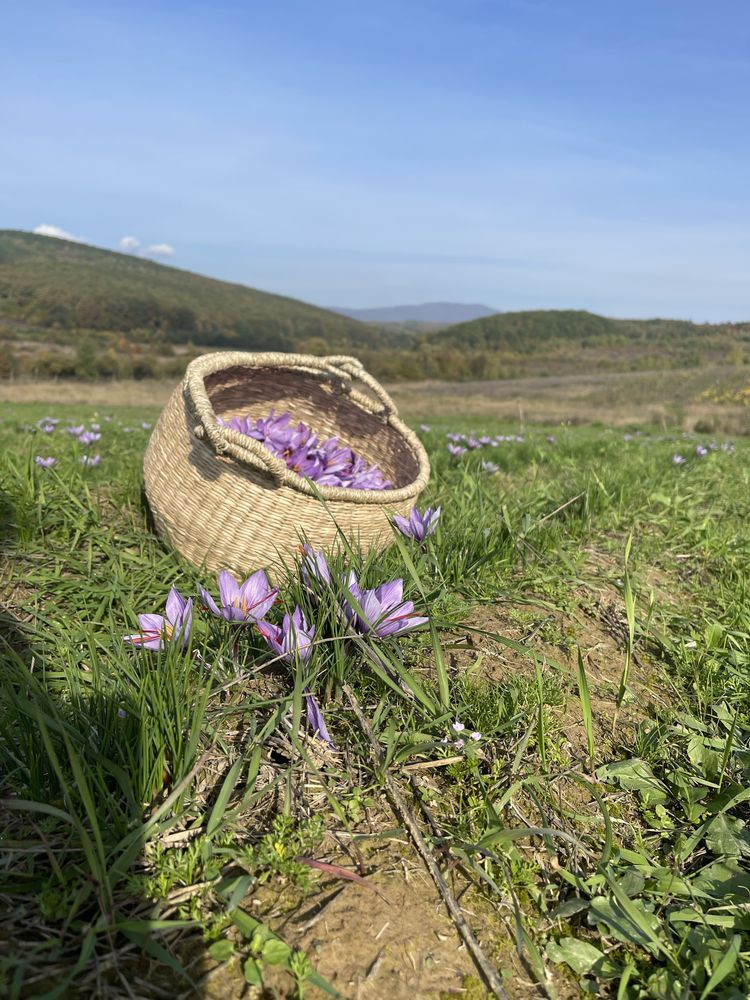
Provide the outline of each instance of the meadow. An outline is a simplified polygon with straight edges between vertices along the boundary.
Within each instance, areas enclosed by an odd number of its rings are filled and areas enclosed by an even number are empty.
[[[398,998],[584,996],[739,1000],[750,994],[750,610],[747,602],[750,498],[749,442],[653,424],[626,426],[527,425],[487,415],[413,417],[434,466],[431,484],[418,506],[442,507],[436,532],[420,543],[399,534],[381,556],[352,549],[330,558],[332,585],[322,586],[295,562],[271,581],[280,589],[272,621],[299,606],[316,629],[311,658],[274,656],[256,627],[225,622],[201,605],[199,586],[217,596],[217,583],[164,549],[153,533],[142,491],[141,459],[159,407],[60,403],[6,403],[0,425],[0,671],[0,996],[223,997],[237,996]],[[341,579],[351,569],[366,589],[402,578],[405,597],[428,622],[402,635],[362,636],[340,611],[350,597]],[[163,614],[172,587],[195,600],[190,638],[143,650],[123,638],[139,631],[139,614]],[[310,716],[308,693],[317,698],[331,740]]]

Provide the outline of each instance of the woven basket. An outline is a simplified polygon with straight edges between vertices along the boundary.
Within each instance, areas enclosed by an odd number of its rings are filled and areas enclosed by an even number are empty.
[[[192,563],[212,571],[226,568],[240,574],[279,563],[298,550],[302,535],[316,548],[333,548],[337,540],[337,527],[364,547],[384,548],[392,536],[388,517],[394,513],[405,514],[414,506],[429,477],[429,460],[418,438],[398,419],[395,406],[383,388],[353,358],[271,353],[218,352],[199,357],[188,366],[182,384],[174,391],[154,430],[144,460],[145,489],[159,535]],[[306,422],[321,438],[335,436],[381,470],[395,487],[388,490],[361,490],[315,485],[293,472],[259,442],[217,422],[217,417],[249,416],[256,419],[271,412],[291,412],[293,420]]]

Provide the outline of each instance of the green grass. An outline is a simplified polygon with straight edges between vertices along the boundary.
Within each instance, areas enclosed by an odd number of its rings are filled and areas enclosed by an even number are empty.
[[[124,983],[162,982],[169,996],[223,962],[237,983],[257,984],[281,973],[284,996],[316,996],[329,987],[276,919],[314,897],[323,876],[309,861],[328,861],[366,875],[336,845],[379,837],[395,858],[403,851],[382,785],[383,767],[399,782],[441,864],[446,864],[486,952],[513,978],[534,978],[545,993],[671,998],[745,997],[750,991],[750,618],[747,591],[750,444],[694,455],[699,439],[653,430],[625,440],[622,432],[599,428],[534,428],[518,439],[512,426],[438,422],[424,435],[434,472],[424,503],[443,505],[440,527],[422,548],[400,537],[381,555],[353,552],[332,561],[334,581],[353,566],[366,587],[397,576],[431,626],[394,641],[354,640],[337,610],[344,590],[314,595],[290,564],[273,620],[299,603],[318,632],[310,665],[271,663],[261,636],[197,613],[190,648],[140,653],[122,643],[142,612],[161,612],[172,585],[189,595],[216,584],[163,549],[152,533],[141,490],[141,461],[154,413],[118,411],[113,415],[46,407],[63,422],[51,436],[35,428],[40,406],[5,410],[0,428],[0,544],[3,553],[0,649],[0,898],[8,919],[1,919],[0,993],[11,996],[128,995]],[[101,425],[100,466],[83,467],[80,447],[61,429],[68,419]],[[445,431],[512,435],[514,440],[451,459],[446,448]],[[332,755],[305,728],[304,691],[315,692],[340,753]],[[377,767],[343,690],[350,687],[371,722],[383,755]],[[35,466],[35,454],[59,458],[51,470]],[[482,460],[495,461],[500,472],[483,472]],[[144,960],[164,970],[143,974]]]

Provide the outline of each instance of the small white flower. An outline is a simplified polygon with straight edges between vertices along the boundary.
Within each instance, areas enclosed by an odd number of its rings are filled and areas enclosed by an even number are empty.
[[[464,724],[457,720],[452,724],[452,728],[454,732],[458,733],[462,732],[466,728]]]
[[[475,731],[470,734],[470,739],[474,741],[478,741],[482,739],[482,735],[479,731]]]
[[[459,750],[461,749],[465,746],[465,742],[463,739],[459,739],[454,742],[454,747]]]

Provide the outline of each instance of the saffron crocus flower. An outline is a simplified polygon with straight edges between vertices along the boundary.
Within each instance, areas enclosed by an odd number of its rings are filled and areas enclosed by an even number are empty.
[[[459,733],[465,731],[465,725],[458,720],[457,720],[452,723],[451,729],[452,728],[454,732]]]
[[[500,466],[490,461],[482,461],[482,467],[483,471],[493,474],[500,472]]]
[[[696,455],[701,458],[706,456],[708,453],[708,449],[702,445],[698,445],[695,450]]]
[[[355,610],[348,601],[344,600],[344,612],[354,630],[363,635],[372,633],[379,637],[400,635],[417,628],[428,621],[427,617],[415,615],[413,601],[403,601],[403,579],[398,579],[385,583],[374,589],[361,589],[354,573],[350,572],[346,588],[359,606],[359,610]]]
[[[183,647],[187,647],[192,625],[192,599],[187,599],[173,587],[166,601],[166,616],[155,614],[139,614],[140,632],[123,637],[123,641],[130,643],[140,648],[156,650],[165,649],[165,643],[181,643]]]
[[[57,463],[57,459],[51,456],[45,457],[39,456],[35,456],[35,464],[43,468],[48,468],[53,466]]]
[[[447,448],[450,454],[455,457],[459,457],[467,452],[467,448],[459,445],[448,443]]]
[[[281,626],[277,626],[265,621],[256,622],[258,629],[274,653],[291,664],[298,658],[305,664],[309,661],[312,651],[312,642],[315,632],[315,627],[308,625],[301,609],[298,605],[292,615],[285,614]]]
[[[43,432],[49,434],[55,431],[57,422],[49,418],[45,418],[37,423],[37,428]]]
[[[306,704],[306,712],[308,724],[314,735],[319,739],[327,743],[331,748],[335,749],[335,745],[331,738],[324,719],[322,711],[316,700],[312,694],[308,692],[305,694]]]
[[[204,603],[213,614],[230,622],[249,622],[257,621],[264,616],[275,602],[278,590],[272,588],[264,571],[260,570],[253,574],[241,584],[228,571],[224,570],[219,575],[218,580],[221,608],[219,608],[213,598],[203,587],[199,588]]]
[[[309,587],[331,586],[331,576],[330,569],[324,554],[321,550],[314,551],[310,545],[306,543],[302,547],[301,571],[304,583]]]
[[[441,507],[434,509],[429,506],[422,515],[416,507],[411,510],[408,519],[400,515],[395,515],[392,520],[394,524],[405,537],[412,538],[420,542],[424,541],[426,537],[434,533],[441,514]]]
[[[680,454],[676,453],[672,455],[672,462],[676,465],[683,465],[686,461],[685,457]]]
[[[87,446],[100,440],[101,438],[101,434],[93,431],[86,431],[77,436],[80,444]]]
[[[101,458],[99,454],[92,456],[82,456],[79,461],[82,464],[87,467],[95,467],[99,465]]]
[[[77,437],[85,432],[85,425],[72,425],[64,428],[66,432],[72,435]]]

